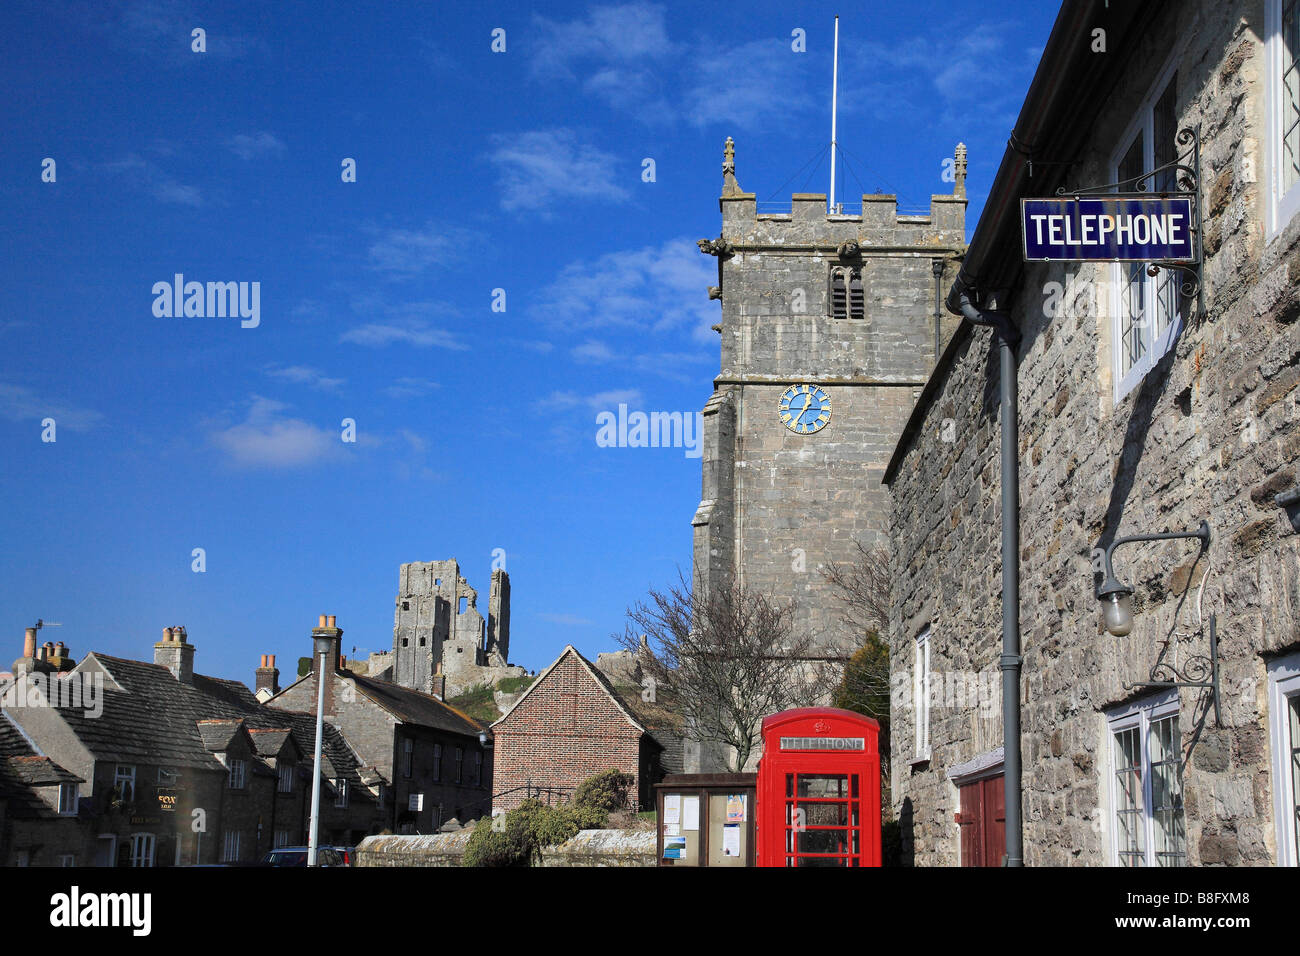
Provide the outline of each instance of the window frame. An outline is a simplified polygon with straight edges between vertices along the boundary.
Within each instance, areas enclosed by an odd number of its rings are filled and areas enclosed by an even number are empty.
[[[242,831],[235,829],[228,829],[223,832],[222,856],[221,863],[240,862],[242,849]]]
[[[137,769],[136,765],[122,764],[115,764],[114,781],[113,788],[117,790],[123,802],[134,802],[135,796]],[[124,782],[129,788],[129,796],[126,788],[121,787]]]
[[[151,868],[155,866],[156,838],[154,833],[146,831],[139,831],[131,834],[130,855],[130,863],[132,868]],[[143,847],[148,847],[147,857],[140,852]]]
[[[246,782],[246,760],[239,758],[231,758],[229,762],[228,773],[228,789],[233,790],[244,790]]]
[[[403,738],[403,777],[410,779],[413,775],[414,753],[414,741],[410,736]]]
[[[474,754],[475,759],[474,766],[473,780],[472,785],[476,787],[482,787],[483,752],[475,749]]]
[[[1176,750],[1182,763],[1180,715],[1182,706],[1176,689],[1145,697],[1106,713],[1106,756],[1105,765],[1108,775],[1110,850],[1110,866],[1121,866],[1119,840],[1120,829],[1118,817],[1120,804],[1115,756],[1116,738],[1119,733],[1136,728],[1139,736],[1139,766],[1142,788],[1143,868],[1152,868],[1158,865],[1154,845],[1155,825],[1152,807],[1152,772],[1149,743],[1152,724],[1173,716],[1177,733]],[[1183,839],[1182,855],[1184,867],[1188,862],[1188,847],[1185,804],[1180,804]],[[1179,788],[1180,796],[1186,791],[1182,767],[1179,771]]]
[[[67,782],[59,784],[57,811],[61,816],[74,816],[78,813],[79,793],[79,785],[74,782]],[[65,794],[71,790],[71,799],[65,799]]]
[[[928,624],[915,637],[913,680],[914,752],[912,763],[928,762],[932,756],[929,721],[930,713],[931,659],[930,648],[931,628]]]
[[[1300,867],[1300,850],[1298,846],[1297,787],[1300,783],[1295,779],[1290,751],[1300,746],[1300,740],[1292,739],[1289,721],[1289,710],[1292,698],[1300,698],[1300,651],[1273,660],[1267,664],[1270,749],[1277,856],[1276,865],[1280,867]]]
[[[293,793],[293,782],[295,775],[296,767],[296,763],[288,761],[278,763],[277,770],[277,793],[289,794]]]
[[[463,769],[464,747],[457,747],[455,750],[455,775],[454,782],[459,785],[463,783]]]
[[[349,804],[349,781],[345,778],[339,777],[334,779],[334,785],[336,790],[335,805],[336,808],[347,808]]]
[[[1265,29],[1266,76],[1264,102],[1267,119],[1265,153],[1267,169],[1266,240],[1271,240],[1281,233],[1300,210],[1300,177],[1283,193],[1282,188],[1284,119],[1282,114],[1286,104],[1282,89],[1283,72],[1282,9],[1284,0],[1266,0]]]
[[[1146,263],[1124,262],[1109,263],[1109,293],[1107,297],[1111,334],[1111,365],[1114,404],[1118,405],[1133,392],[1161,359],[1172,350],[1183,330],[1186,318],[1177,273],[1161,269],[1156,276],[1145,275]],[[1151,314],[1144,320],[1154,328],[1159,301],[1158,290],[1162,282],[1171,283],[1174,289],[1174,311],[1165,328],[1147,344],[1146,352],[1127,372],[1123,371],[1123,338],[1124,300],[1130,281],[1124,271],[1138,265],[1143,267],[1142,283],[1144,311]],[[1177,73],[1182,45],[1169,57],[1142,100],[1108,160],[1107,169],[1113,183],[1120,180],[1119,166],[1138,136],[1142,137],[1142,173],[1149,173],[1155,168],[1155,109]],[[1174,131],[1176,136],[1179,121],[1175,118]]]
[[[441,782],[442,758],[442,743],[434,743],[434,754],[432,778],[433,782]]]

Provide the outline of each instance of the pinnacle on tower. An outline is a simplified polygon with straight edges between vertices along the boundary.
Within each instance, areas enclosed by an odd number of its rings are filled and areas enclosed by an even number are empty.
[[[743,191],[736,180],[735,171],[735,151],[733,139],[728,135],[724,145],[724,161],[722,165],[724,182],[722,196],[733,196],[742,195]]]
[[[962,198],[966,196],[965,185],[967,166],[967,149],[964,143],[959,142],[956,147],[954,168],[955,176],[954,195]]]

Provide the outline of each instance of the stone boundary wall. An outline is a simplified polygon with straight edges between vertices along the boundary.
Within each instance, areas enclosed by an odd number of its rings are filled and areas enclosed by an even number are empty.
[[[643,867],[655,865],[656,835],[653,829],[641,830],[583,830],[564,844],[544,850],[542,866],[550,867]],[[367,837],[357,848],[357,867],[459,867],[473,829],[467,828],[454,833],[423,835],[388,835]]]

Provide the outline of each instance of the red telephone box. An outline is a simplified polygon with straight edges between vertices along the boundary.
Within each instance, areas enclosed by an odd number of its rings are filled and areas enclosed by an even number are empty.
[[[877,721],[859,714],[835,708],[799,708],[765,717],[761,729],[765,748],[758,769],[756,810],[758,866],[829,866],[852,867],[881,865],[880,768]]]

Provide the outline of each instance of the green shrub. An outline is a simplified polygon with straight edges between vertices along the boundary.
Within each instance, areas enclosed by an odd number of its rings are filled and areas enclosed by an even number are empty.
[[[525,689],[531,685],[536,677],[526,676],[504,678],[497,683],[496,689],[502,693],[511,694],[518,692]]]
[[[571,805],[549,806],[535,799],[526,799],[516,808],[505,815],[504,819],[494,830],[491,817],[480,820],[468,842],[461,865],[490,867],[527,866],[536,863],[543,848],[564,843],[583,829],[604,828],[608,814],[596,808]]]
[[[628,791],[635,782],[635,777],[615,769],[610,769],[586,779],[577,789],[573,802],[576,807],[590,807],[601,811],[605,814],[626,808],[628,801]]]
[[[477,824],[468,842],[461,862],[463,866],[480,867],[500,867],[527,866],[531,864],[536,848],[533,836],[523,819],[512,812],[506,815],[501,829],[493,829],[493,818],[483,817]]]

